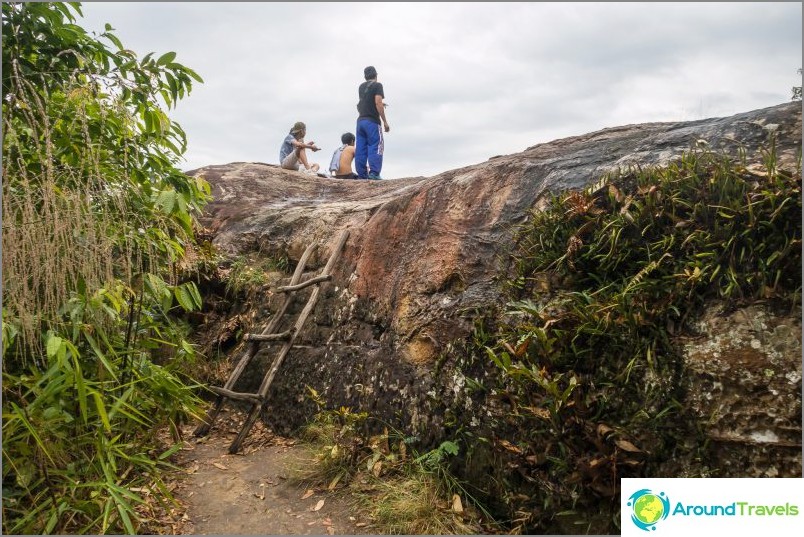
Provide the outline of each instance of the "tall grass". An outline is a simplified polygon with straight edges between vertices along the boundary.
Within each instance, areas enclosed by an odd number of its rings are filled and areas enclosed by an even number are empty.
[[[192,243],[192,211],[205,203],[208,185],[176,171],[175,132],[169,122],[152,125],[163,114],[153,99],[163,70],[180,68],[144,61],[125,64],[126,73],[150,71],[139,89],[130,79],[116,89],[109,64],[121,61],[72,23],[79,5],[3,3],[3,39],[2,346],[2,422],[3,533],[136,533],[143,523],[136,512],[146,488],[164,501],[171,499],[159,475],[179,445],[163,445],[155,433],[166,427],[177,437],[181,421],[197,414],[200,402],[186,373],[195,355],[179,313],[200,308],[202,300],[192,282],[183,282],[177,265]],[[135,104],[120,97],[138,88]],[[173,81],[172,88],[183,93],[190,85]],[[133,53],[123,49],[126,63]]]
[[[56,151],[55,144],[60,143],[49,113],[74,117],[71,143],[89,148],[94,144],[89,132],[90,123],[86,108],[96,106],[78,85],[55,103],[58,109],[46,112],[38,94],[23,77],[10,97],[16,105],[28,111],[26,123],[21,125],[11,114],[4,115],[3,218],[2,230],[3,250],[3,303],[8,317],[13,318],[20,337],[17,343],[31,349],[25,356],[42,356],[42,341],[38,336],[42,323],[58,317],[59,310],[79,284],[90,289],[98,289],[114,281],[118,276],[129,282],[134,274],[147,270],[145,259],[153,256],[153,245],[146,241],[136,240],[141,231],[153,227],[131,202],[129,192],[111,187],[102,170],[99,151],[84,151],[80,160],[68,165],[51,157]],[[20,145],[30,138],[38,140],[36,149]],[[130,151],[131,140],[122,139],[121,152]],[[26,137],[22,140],[17,133],[25,129]]]

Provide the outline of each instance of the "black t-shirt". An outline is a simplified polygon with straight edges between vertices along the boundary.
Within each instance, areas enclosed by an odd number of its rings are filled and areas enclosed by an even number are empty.
[[[359,119],[368,119],[378,124],[381,124],[380,117],[375,104],[375,96],[379,95],[384,99],[384,93],[382,84],[374,81],[366,81],[360,85],[358,90],[359,100],[357,107]]]

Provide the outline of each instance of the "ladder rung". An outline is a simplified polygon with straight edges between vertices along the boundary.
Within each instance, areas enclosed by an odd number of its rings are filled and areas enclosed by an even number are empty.
[[[244,338],[245,341],[266,341],[287,340],[291,335],[291,329],[281,333],[269,334],[265,335],[263,334],[246,334]]]
[[[214,392],[220,395],[233,399],[239,400],[250,401],[254,403],[262,403],[264,399],[258,394],[250,393],[236,392],[228,390],[224,388],[210,386],[209,389]]]
[[[332,279],[332,274],[327,274],[312,278],[304,282],[295,285],[289,286],[278,287],[277,290],[279,292],[290,292],[299,290],[315,284],[321,283]]]

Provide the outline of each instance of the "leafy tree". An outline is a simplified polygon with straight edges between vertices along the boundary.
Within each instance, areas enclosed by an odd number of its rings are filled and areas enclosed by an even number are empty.
[[[168,423],[174,431],[182,418],[197,411],[198,401],[184,372],[196,353],[186,339],[187,329],[175,313],[201,307],[201,298],[193,284],[179,279],[188,249],[193,249],[193,219],[210,197],[207,182],[184,175],[177,166],[186,147],[186,134],[166,113],[202,79],[195,72],[175,61],[176,53],[138,55],[124,47],[108,24],[100,36],[91,36],[75,22],[81,14],[80,3],[2,3],[3,238],[3,533],[135,532],[141,529],[136,506],[144,500],[132,489],[147,485],[159,496],[159,469],[176,448],[160,448],[153,432]]]
[[[802,98],[802,86],[796,86],[792,87],[792,100],[801,100]],[[798,74],[801,75],[802,73],[802,69],[798,69]]]

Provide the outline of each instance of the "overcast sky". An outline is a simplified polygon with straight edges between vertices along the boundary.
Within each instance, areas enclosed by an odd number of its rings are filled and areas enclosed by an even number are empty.
[[[384,86],[390,132],[385,135],[384,179],[429,175],[485,161],[492,156],[518,152],[536,144],[616,126],[655,121],[684,121],[733,115],[790,101],[792,85],[801,85],[802,47],[802,3],[380,3],[86,2],[79,25],[100,33],[108,21],[125,46],[139,55],[177,51],[177,61],[195,70],[205,80],[169,114],[188,132],[185,170],[237,161],[277,163],[280,144],[294,122],[305,121],[308,137],[323,149],[312,157],[325,168],[343,132],[355,132],[357,91],[365,66],[374,65]]]

